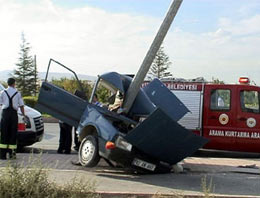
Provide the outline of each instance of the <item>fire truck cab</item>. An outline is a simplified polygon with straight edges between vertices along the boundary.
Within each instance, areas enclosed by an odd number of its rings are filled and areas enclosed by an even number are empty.
[[[191,82],[162,81],[166,87],[170,89],[186,106],[190,111],[178,122],[184,127],[193,131],[193,132],[210,140],[203,148],[212,149],[233,151],[246,152],[260,152],[260,108],[259,104],[260,98],[260,87],[251,85],[250,86],[248,78],[240,78],[240,84],[219,84]]]

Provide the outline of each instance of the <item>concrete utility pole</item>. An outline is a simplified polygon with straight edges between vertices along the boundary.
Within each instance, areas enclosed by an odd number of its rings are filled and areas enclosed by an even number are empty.
[[[152,63],[156,55],[156,54],[160,47],[170,27],[173,20],[176,15],[179,8],[182,2],[182,0],[174,0],[171,5],[163,22],[160,27],[159,31],[158,31],[156,36],[140,67],[139,71],[138,71],[130,85],[126,94],[125,99],[123,106],[124,113],[128,113],[140,89],[142,83],[146,75],[149,70]]]

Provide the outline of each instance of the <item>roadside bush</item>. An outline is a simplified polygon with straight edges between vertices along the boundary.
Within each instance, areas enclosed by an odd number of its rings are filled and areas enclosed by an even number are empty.
[[[30,107],[34,108],[37,102],[38,98],[34,96],[25,96],[24,98],[23,96],[24,103]]]
[[[87,181],[78,180],[74,178],[71,183],[69,183],[63,186],[59,186],[53,182],[48,181],[48,171],[40,164],[40,160],[34,160],[24,167],[23,164],[13,164],[9,163],[6,167],[0,170],[0,178],[1,176],[0,185],[0,198],[18,198],[22,197],[31,198],[72,198],[76,197],[93,198],[98,196],[94,192],[94,184]]]

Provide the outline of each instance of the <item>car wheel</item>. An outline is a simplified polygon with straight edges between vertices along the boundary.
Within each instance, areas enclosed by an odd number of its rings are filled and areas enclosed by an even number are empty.
[[[89,135],[85,137],[81,143],[79,150],[79,160],[82,166],[89,167],[93,167],[97,165],[100,159],[99,153],[98,150],[98,144],[97,139],[95,136]]]

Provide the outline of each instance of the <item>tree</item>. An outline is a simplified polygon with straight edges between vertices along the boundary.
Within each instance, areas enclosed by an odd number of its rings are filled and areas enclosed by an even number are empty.
[[[219,78],[212,77],[212,83],[217,84],[225,84],[224,81],[217,79]]]
[[[104,104],[109,102],[108,99],[111,95],[111,93],[108,89],[103,86],[100,86],[99,84],[99,86],[95,93],[96,93],[98,97],[98,101],[100,101],[101,103],[105,103]]]
[[[34,76],[33,88],[34,96],[36,96],[39,90],[38,77],[37,64],[36,59],[36,55],[34,55],[34,74],[33,78]]]
[[[20,49],[21,48],[19,53],[20,57],[18,59],[18,63],[15,65],[18,67],[17,70],[14,70],[14,78],[16,79],[16,83],[17,87],[21,92],[23,96],[30,96],[37,93],[37,82],[38,77],[37,72],[36,65],[32,57],[29,53],[31,49],[30,44],[26,41],[24,33],[23,32],[21,36],[22,42],[22,44],[20,45]]]
[[[52,79],[52,83],[60,87],[73,94],[74,94],[76,90],[81,90],[77,80],[74,78],[70,79],[66,78],[63,78],[59,79]],[[91,87],[88,81],[86,80],[80,80],[81,86],[82,84],[83,91],[87,98],[89,98],[91,93]]]
[[[153,62],[151,67],[148,73],[148,77],[150,80],[156,78],[160,79],[168,77],[172,77],[172,75],[168,70],[172,63],[170,62],[169,57],[164,51],[164,47],[162,46],[161,46],[158,51]]]

